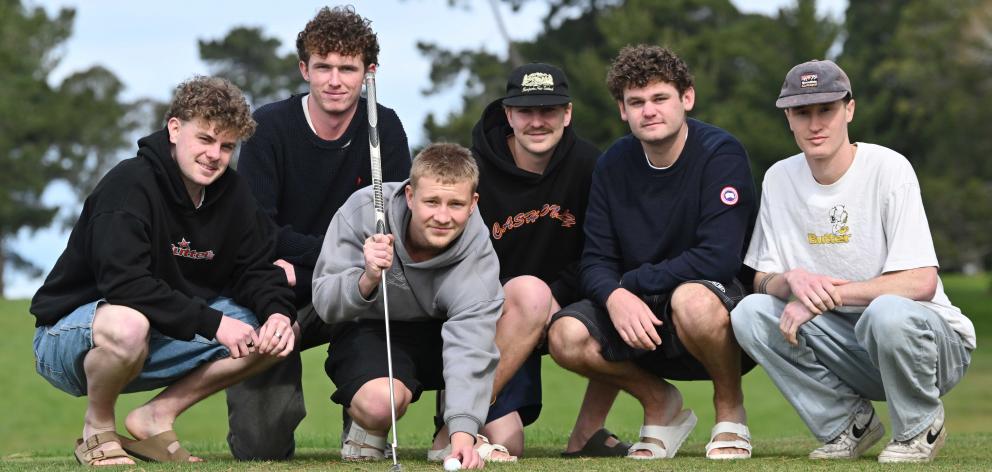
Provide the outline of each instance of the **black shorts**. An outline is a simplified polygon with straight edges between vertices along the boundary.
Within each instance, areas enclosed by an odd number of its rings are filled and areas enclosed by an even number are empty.
[[[332,351],[325,363],[325,371],[337,388],[330,398],[348,409],[355,394],[366,383],[374,379],[388,377],[385,331],[385,323],[380,320],[361,320],[354,323],[341,323],[347,326],[337,331],[331,341]],[[390,329],[394,378],[402,382],[413,394],[412,402],[416,402],[424,390],[439,390],[444,388],[441,327],[443,320],[415,322],[391,321]]]
[[[632,361],[640,367],[665,379],[678,380],[709,380],[710,376],[702,364],[689,353],[678,336],[670,312],[670,294],[641,296],[652,312],[664,323],[657,329],[662,342],[659,350],[651,351],[634,348],[624,342],[615,328],[607,310],[588,299],[577,302],[564,308],[552,317],[552,323],[563,317],[573,317],[584,324],[593,338],[600,344],[602,357],[608,361]],[[705,286],[719,298],[729,313],[748,292],[736,278],[728,287],[717,282],[701,280],[688,281],[684,284],[695,283]],[[742,374],[750,371],[757,364],[742,352]]]
[[[541,366],[541,352],[535,351],[528,357],[499,393],[495,401],[490,407],[487,417],[486,423],[491,422],[515,411],[519,414],[523,425],[527,426],[535,422],[538,418],[542,409]]]

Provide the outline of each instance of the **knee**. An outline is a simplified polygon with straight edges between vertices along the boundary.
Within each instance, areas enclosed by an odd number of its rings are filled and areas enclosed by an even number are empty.
[[[778,333],[769,323],[778,319],[771,316],[773,311],[773,296],[761,294],[752,294],[742,299],[730,313],[731,326],[735,337],[740,345],[745,349],[759,342],[766,333]]]
[[[502,318],[514,318],[530,325],[538,326],[542,328],[546,322],[550,313],[553,298],[549,286],[538,278],[531,276],[520,276],[512,279],[504,285],[505,303]]]
[[[556,320],[551,326],[548,335],[548,346],[549,352],[555,361],[564,366],[572,365],[582,357],[583,351],[591,348],[590,344],[595,343],[585,325],[577,319],[570,317],[564,317]]]
[[[361,420],[366,429],[381,429],[391,423],[391,414],[388,378],[381,378],[371,380],[363,385],[351,400],[351,408],[352,416]],[[412,394],[400,381],[394,380],[394,393],[396,404],[396,412],[397,418],[403,415],[411,399]]]
[[[93,324],[93,337],[94,345],[113,353],[122,358],[141,358],[147,350],[150,331],[150,324],[147,318],[141,313],[131,308],[118,305],[105,304],[98,307]]]
[[[731,326],[729,314],[717,295],[701,284],[694,283],[680,285],[674,292],[671,298],[672,318],[680,334],[697,335],[703,335],[707,336],[726,332]]]
[[[870,337],[882,342],[889,340],[896,342],[906,330],[911,328],[916,324],[913,315],[913,310],[908,309],[907,304],[916,303],[911,300],[895,295],[882,295],[871,302],[865,310],[856,325],[855,330],[860,342],[864,344]]]

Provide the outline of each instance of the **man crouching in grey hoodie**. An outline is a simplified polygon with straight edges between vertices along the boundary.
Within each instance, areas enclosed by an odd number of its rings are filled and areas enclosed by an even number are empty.
[[[432,451],[436,459],[452,457],[460,460],[463,468],[482,468],[484,456],[494,454],[489,444],[476,444],[477,432],[486,419],[499,355],[494,336],[504,299],[497,260],[485,226],[476,209],[478,169],[468,149],[455,144],[431,144],[415,157],[408,182],[383,184],[388,235],[376,234],[372,186],[354,193],[332,218],[314,271],[313,306],[326,323],[351,322],[331,340],[332,350],[325,369],[337,388],[331,399],[345,407],[353,422],[341,453],[345,460],[382,459],[391,421],[382,298],[379,288],[383,274],[388,284],[395,398],[398,417],[426,390],[447,389],[444,418],[450,437],[451,451]]]

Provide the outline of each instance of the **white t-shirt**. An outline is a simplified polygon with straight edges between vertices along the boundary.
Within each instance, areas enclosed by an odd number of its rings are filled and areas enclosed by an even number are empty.
[[[776,163],[765,173],[758,219],[744,263],[760,272],[784,272],[796,268],[853,281],[864,281],[888,272],[939,265],[924,209],[918,180],[909,162],[899,153],[878,145],[859,143],[852,165],[838,181],[830,185],[822,185],[815,181],[804,154],[800,153]],[[968,349],[976,348],[976,335],[972,322],[951,304],[938,277],[937,290],[932,300],[920,303],[936,312],[960,335]],[[838,311],[863,311],[864,307],[841,307]]]

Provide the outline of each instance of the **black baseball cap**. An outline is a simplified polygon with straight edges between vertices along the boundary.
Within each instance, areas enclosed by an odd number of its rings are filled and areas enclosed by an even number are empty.
[[[829,60],[812,60],[793,67],[788,73],[782,86],[779,97],[776,102],[776,107],[783,109],[816,104],[833,102],[853,95],[851,83],[845,72],[835,63]]]
[[[571,102],[568,90],[568,81],[564,71],[552,65],[541,63],[531,63],[516,68],[511,73],[507,82],[506,93],[502,101],[503,105],[516,107],[535,106],[549,106],[566,104]]]

